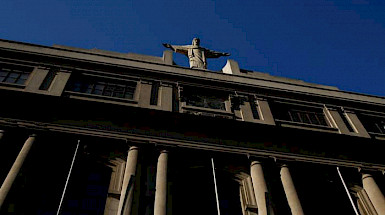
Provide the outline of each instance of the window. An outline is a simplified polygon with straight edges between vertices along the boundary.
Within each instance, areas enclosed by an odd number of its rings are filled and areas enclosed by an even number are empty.
[[[382,134],[385,134],[385,120],[378,120],[378,121],[374,123],[377,130],[378,131]]]
[[[29,76],[32,71],[32,68],[25,67],[19,66],[15,66],[1,65],[0,63],[0,82],[6,83],[10,83],[15,84],[24,85]]]
[[[260,120],[261,118],[259,113],[257,101],[253,98],[249,98],[250,104],[251,109],[252,113],[254,119]]]
[[[319,113],[311,111],[306,111],[302,110],[290,109],[292,110],[288,110],[288,113],[291,121],[295,122],[299,122],[309,124],[318,125],[322,125],[327,126],[327,124],[324,116],[323,113]]]
[[[385,134],[385,118],[363,114],[361,114],[360,113],[359,118],[367,131],[372,133],[381,134]]]
[[[160,82],[153,82],[151,89],[150,105],[157,105],[158,103],[159,92],[160,86]]]
[[[52,83],[54,79],[57,74],[58,71],[55,69],[51,69],[48,73],[43,81],[42,85],[38,88],[41,90],[48,90]]]
[[[235,119],[235,115],[231,108],[231,104],[229,96],[229,92],[216,90],[212,90],[205,88],[200,88],[188,86],[181,88],[180,95],[180,112],[198,116],[213,117],[227,119]]]
[[[338,108],[338,110],[337,110],[341,117],[341,118],[346,126],[349,132],[355,132],[355,131],[350,121],[348,121],[348,117],[344,109],[342,108]]]
[[[70,85],[69,90],[72,91],[82,93],[98,95],[102,96],[119,98],[128,99],[133,99],[136,87],[136,82],[131,82],[103,80],[99,78],[95,79],[96,78],[91,78],[87,79],[85,77],[78,79],[74,80]]]
[[[323,108],[312,107],[308,106],[299,106],[283,103],[275,103],[272,105],[273,115],[274,115],[276,119],[294,122],[307,124],[314,125],[329,126],[323,112]]]
[[[200,89],[192,88],[184,88],[183,95],[183,97],[186,103],[186,105],[191,106],[206,108],[213,109],[222,110],[226,111],[226,107],[225,102],[228,98],[229,97],[222,93],[213,91],[205,91]]]

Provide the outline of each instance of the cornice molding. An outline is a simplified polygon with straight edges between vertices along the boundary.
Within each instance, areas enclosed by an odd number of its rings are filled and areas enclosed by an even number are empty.
[[[218,152],[230,153],[234,154],[243,155],[250,157],[271,158],[276,160],[292,162],[302,162],[320,164],[344,167],[358,168],[371,171],[385,171],[385,164],[381,164],[362,162],[332,158],[328,158],[313,156],[282,152],[273,151],[253,148],[238,147],[221,144],[216,144],[203,141],[183,140],[163,137],[129,133],[128,132],[110,131],[80,127],[72,126],[68,126],[46,123],[25,121],[10,119],[0,119],[0,124],[4,130],[7,127],[18,127],[27,129],[33,131],[48,131],[74,135],[108,138],[118,140],[122,140],[135,143],[138,147],[142,144],[150,144],[158,146],[171,147],[178,147],[196,149]]]

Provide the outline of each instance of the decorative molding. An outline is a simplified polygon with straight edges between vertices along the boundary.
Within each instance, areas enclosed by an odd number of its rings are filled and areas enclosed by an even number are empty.
[[[303,162],[337,166],[344,167],[360,168],[365,170],[380,171],[385,170],[385,164],[379,164],[353,161],[334,158],[327,158],[290,153],[265,150],[252,148],[230,146],[218,143],[219,144],[210,143],[202,141],[183,140],[156,136],[142,135],[119,131],[108,131],[97,129],[93,129],[75,126],[68,126],[45,123],[40,123],[34,124],[28,121],[0,119],[0,125],[5,125],[1,128],[10,127],[24,127],[33,130],[43,130],[62,133],[97,137],[101,137],[134,142],[138,144],[154,144],[168,146],[180,147],[198,149],[210,151],[223,152],[244,155],[248,155],[252,157],[270,158],[272,157],[284,161]]]

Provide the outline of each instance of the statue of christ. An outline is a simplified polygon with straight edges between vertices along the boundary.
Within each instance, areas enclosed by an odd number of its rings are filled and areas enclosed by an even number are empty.
[[[186,45],[182,46],[166,44],[162,44],[167,48],[169,48],[174,51],[185,55],[189,58],[190,68],[200,68],[207,69],[207,63],[206,59],[209,58],[218,58],[222,56],[228,56],[231,54],[227,53],[219,52],[200,47],[200,42],[199,38],[194,38],[192,41],[192,45]]]

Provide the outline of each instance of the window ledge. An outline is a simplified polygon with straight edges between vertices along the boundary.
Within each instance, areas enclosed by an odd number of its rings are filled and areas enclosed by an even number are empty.
[[[246,207],[246,211],[253,212],[253,213],[257,213],[258,211],[258,206],[254,205],[247,204]]]
[[[1,82],[0,81],[0,86],[4,86],[16,88],[23,89],[27,86],[19,84],[12,83],[2,82]]]
[[[70,95],[70,98],[83,98],[88,99],[86,98],[91,98],[94,100],[114,101],[116,102],[134,104],[138,104],[138,101],[132,99],[128,99],[113,97],[106,96],[93,94],[83,93],[71,91],[66,91],[64,92]]]
[[[213,109],[200,107],[191,106],[187,105],[183,105],[182,107],[183,113],[189,113],[197,115],[207,116],[222,117],[232,119],[234,118],[234,113],[227,111],[217,109]]]
[[[385,140],[385,134],[378,133],[372,132],[368,132],[370,135],[371,136],[375,138],[376,139],[381,140]]]
[[[328,127],[330,126],[316,125],[311,124],[296,122],[283,120],[275,119],[276,122],[283,127],[300,128],[302,129],[315,130],[323,131],[334,132],[332,133],[340,131],[337,129],[339,128]]]
[[[208,112],[216,113],[227,114],[233,115],[234,114],[228,111],[217,109],[213,109],[209,108],[199,107],[187,105],[183,105],[182,107],[183,109],[192,110]]]

